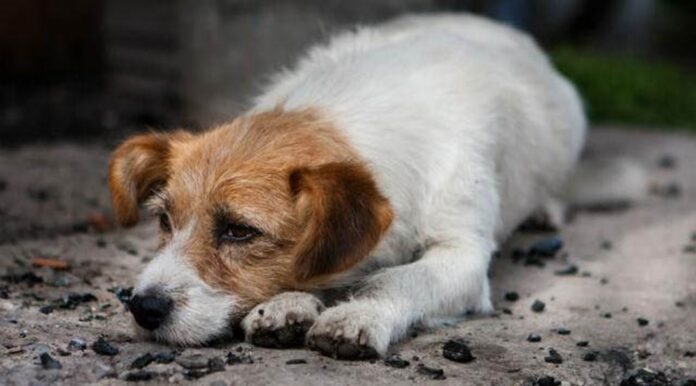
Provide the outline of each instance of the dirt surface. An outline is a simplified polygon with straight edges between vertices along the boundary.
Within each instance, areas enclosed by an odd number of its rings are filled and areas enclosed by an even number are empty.
[[[99,146],[54,145],[0,151],[0,375],[0,384],[116,384],[149,379],[149,383],[184,383],[191,380],[210,385],[251,384],[397,384],[412,383],[506,385],[556,384],[695,385],[696,367],[696,137],[635,131],[597,130],[592,134],[590,147],[595,153],[626,154],[643,161],[659,189],[644,202],[621,212],[581,212],[559,233],[565,246],[555,257],[532,259],[512,252],[549,234],[519,233],[504,249],[492,267],[493,296],[497,311],[493,316],[471,318],[434,331],[418,331],[392,349],[404,360],[343,363],[306,350],[275,350],[258,348],[238,341],[221,342],[206,348],[178,348],[142,341],[131,334],[131,318],[114,292],[129,287],[152,255],[156,242],[156,226],[150,221],[129,230],[114,229],[102,214],[110,215],[104,177],[109,150]],[[443,357],[443,346],[450,340],[466,346],[475,359],[461,363]],[[93,346],[100,336],[119,350],[114,356],[98,354]],[[536,299],[545,304],[541,312],[531,311]],[[102,353],[110,351],[101,344],[95,348]],[[33,261],[56,268],[31,266]]]

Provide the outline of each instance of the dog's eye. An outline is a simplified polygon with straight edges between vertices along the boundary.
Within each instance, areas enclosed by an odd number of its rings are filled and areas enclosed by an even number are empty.
[[[249,241],[261,233],[257,229],[243,224],[232,223],[228,223],[220,234],[219,239],[220,242],[232,242],[236,243]]]
[[[162,232],[164,232],[168,233],[172,231],[171,224],[169,218],[169,217],[166,213],[162,213],[160,214],[159,215],[159,225]]]

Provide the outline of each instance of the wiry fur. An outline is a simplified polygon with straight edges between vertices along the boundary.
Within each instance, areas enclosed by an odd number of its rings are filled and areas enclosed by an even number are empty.
[[[195,229],[189,242],[199,246],[186,251],[201,280],[241,299],[238,308],[245,310],[265,300],[273,303],[273,328],[286,319],[283,314],[313,302],[270,297],[291,289],[321,290],[351,285],[355,290],[349,301],[328,308],[316,318],[307,336],[310,346],[339,357],[357,357],[386,353],[390,343],[401,338],[412,324],[467,311],[491,311],[487,273],[490,257],[497,246],[527,215],[555,200],[575,165],[584,140],[586,123],[578,96],[572,86],[556,72],[534,42],[523,33],[470,15],[405,16],[392,22],[339,35],[326,44],[313,48],[294,68],[278,75],[247,116],[170,151],[172,176],[163,187],[173,202],[175,228],[197,220],[202,233],[206,230],[206,208],[210,201],[225,201],[282,242],[257,250],[230,250],[223,259]],[[297,264],[296,245],[301,242],[305,211],[296,211],[305,196],[324,201],[314,207],[324,210],[340,199],[349,204],[350,195],[360,196],[360,211],[348,204],[346,216],[328,216],[318,229],[332,245],[322,249],[337,256],[308,255],[314,264]],[[338,174],[325,175],[314,187],[331,185],[332,191],[312,190],[313,195],[296,195],[293,170],[320,170],[330,164],[357,165],[365,185],[330,182]],[[338,262],[347,247],[336,248],[346,230],[357,254]],[[262,252],[270,256],[266,264],[244,263],[247,253],[256,256]],[[233,181],[226,190],[217,189],[221,181],[232,181],[234,175],[247,192],[241,193]],[[319,281],[306,281],[318,266],[326,271]],[[259,326],[252,312],[242,326]],[[266,288],[263,294],[250,295],[250,286]],[[205,327],[210,336],[219,333],[214,327]],[[171,333],[165,339],[177,341],[178,335]],[[311,267],[298,275],[297,267]],[[208,311],[219,314],[219,306]]]

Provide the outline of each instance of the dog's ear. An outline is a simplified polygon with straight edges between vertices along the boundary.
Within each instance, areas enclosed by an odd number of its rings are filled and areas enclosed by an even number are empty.
[[[393,214],[389,201],[381,195],[372,177],[366,168],[360,164],[343,162],[326,164],[317,168],[301,168],[293,171],[290,175],[290,188],[294,197],[300,225],[302,230],[295,252],[296,261],[294,269],[295,279],[301,283],[320,276],[341,272],[355,265],[365,258],[377,244],[391,223]]]
[[[112,155],[109,167],[108,180],[115,214],[119,223],[124,226],[134,225],[138,220],[138,205],[147,198],[166,182],[169,173],[168,168],[168,162],[172,139],[182,140],[191,136],[187,133],[182,131],[170,134],[156,133],[137,135],[130,138],[118,147]]]

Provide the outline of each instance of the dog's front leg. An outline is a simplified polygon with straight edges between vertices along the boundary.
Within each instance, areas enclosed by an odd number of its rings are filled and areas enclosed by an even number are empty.
[[[400,339],[414,323],[438,316],[457,315],[469,310],[486,312],[491,310],[487,269],[494,243],[491,238],[477,236],[460,238],[432,246],[421,259],[411,264],[387,269],[368,278],[363,288],[349,301],[327,309],[318,318],[307,334],[308,346],[327,355],[342,359],[358,359],[385,355],[390,343]]]
[[[258,346],[277,348],[283,348],[300,346],[304,344],[306,332],[324,308],[323,303],[314,295],[304,292],[284,292],[253,308],[242,321],[241,325],[245,333],[246,340]]]

